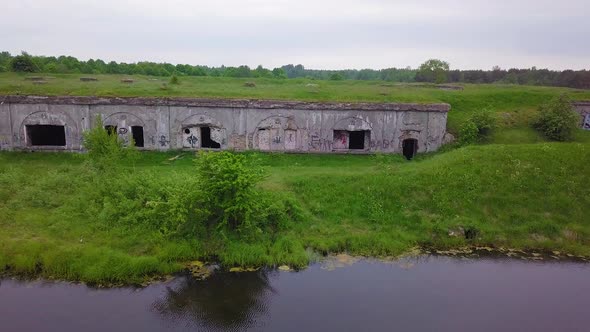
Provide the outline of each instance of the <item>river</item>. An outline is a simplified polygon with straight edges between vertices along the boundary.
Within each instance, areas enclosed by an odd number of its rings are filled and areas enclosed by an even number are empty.
[[[437,256],[420,256],[391,262],[361,259],[344,259],[318,263],[298,272],[271,270],[238,273],[218,272],[203,282],[181,274],[169,282],[156,283],[144,288],[97,289],[65,282],[2,280],[0,284],[0,331],[244,331],[551,331],[590,331],[590,264],[571,262],[534,262],[508,258],[482,258],[472,259]]]

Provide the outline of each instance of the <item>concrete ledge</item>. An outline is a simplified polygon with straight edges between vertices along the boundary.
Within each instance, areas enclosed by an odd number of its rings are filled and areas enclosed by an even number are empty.
[[[0,97],[0,103],[23,104],[81,105],[120,105],[143,106],[170,106],[193,107],[222,108],[261,109],[290,109],[313,110],[374,111],[406,111],[429,112],[449,112],[451,108],[450,104],[440,103],[427,104],[409,103],[357,103],[323,102],[287,101],[275,100],[237,99],[212,99],[190,98],[155,98],[133,97],[105,97],[83,96],[30,96],[9,95]]]

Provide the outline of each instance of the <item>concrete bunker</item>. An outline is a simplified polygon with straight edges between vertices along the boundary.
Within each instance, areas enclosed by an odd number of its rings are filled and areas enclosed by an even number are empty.
[[[27,138],[26,140],[29,146],[66,146],[66,141],[65,126],[61,125],[25,125],[26,136]]]
[[[125,112],[121,112],[112,114],[105,118],[104,123],[105,124],[104,128],[111,134],[116,134],[125,144],[129,144],[131,139],[132,139],[136,147],[142,148],[145,147],[144,129],[145,125],[141,119],[135,115]]]
[[[351,131],[339,130],[333,130],[333,145],[334,149],[357,150],[363,150],[367,149],[366,142],[370,142],[370,131],[368,130]]]
[[[143,126],[131,126],[131,136],[136,147],[145,147],[144,136],[144,130]],[[119,132],[117,126],[113,125],[105,125],[105,129],[109,135],[125,135],[129,132],[126,128],[122,128]]]
[[[223,142],[223,129],[215,127],[207,126],[203,126],[197,125],[183,128],[183,148],[187,148],[194,149],[199,148],[220,149]]]
[[[370,148],[372,126],[370,123],[359,117],[351,117],[349,118],[341,119],[333,126],[333,140],[332,145],[334,150],[369,150]]]
[[[257,125],[255,133],[253,135],[253,147],[263,151],[288,151],[297,150],[301,142],[299,128],[292,117],[276,116],[272,116],[263,120]]]
[[[93,127],[97,116],[102,116],[104,125],[127,144],[133,139],[140,149],[155,150],[182,149],[224,149],[322,153],[339,152],[362,153],[380,152],[387,153],[403,153],[405,139],[417,139],[412,148],[410,141],[405,143],[406,154],[436,151],[444,142],[447,113],[450,109],[449,104],[355,103],[333,103],[269,100],[170,98],[122,98],[63,96],[6,96],[0,108],[0,149],[57,150],[84,150],[82,132]],[[51,129],[61,138],[55,142],[50,142],[32,128],[26,129],[31,125],[63,126]],[[581,115],[585,117],[587,110],[583,104]],[[65,135],[65,145],[36,145],[41,144],[62,144]]]
[[[206,114],[193,114],[184,119],[176,130],[180,130],[179,137],[182,141],[179,143],[182,148],[187,149],[221,149],[226,147],[226,130],[220,121]]]

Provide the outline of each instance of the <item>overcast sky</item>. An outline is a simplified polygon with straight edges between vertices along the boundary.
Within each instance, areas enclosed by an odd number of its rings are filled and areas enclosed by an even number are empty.
[[[37,55],[72,55],[82,59],[96,58],[128,62],[147,61],[199,64],[213,66],[246,64],[253,67],[260,64],[270,68],[291,63],[319,69],[415,67],[429,58],[440,58],[449,62],[454,69],[491,69],[495,64],[502,67],[568,69],[590,69],[590,0],[264,0],[218,0],[214,1],[184,0],[0,0],[0,50],[7,50],[14,54],[24,50]]]

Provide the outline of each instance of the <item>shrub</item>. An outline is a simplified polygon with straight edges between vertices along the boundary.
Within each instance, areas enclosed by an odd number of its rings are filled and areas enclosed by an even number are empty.
[[[460,145],[466,145],[475,143],[478,139],[479,135],[479,131],[477,126],[474,121],[470,119],[464,123],[461,127],[459,131],[459,138],[458,140]]]
[[[123,160],[131,160],[137,158],[137,151],[131,138],[129,146],[125,146],[124,143],[114,131],[110,133],[104,128],[104,124],[100,115],[96,116],[96,125],[89,130],[83,133],[83,144],[87,151],[88,160],[96,169],[104,171],[115,168],[118,163]]]
[[[209,226],[214,226],[219,229],[227,227],[233,230],[240,228],[246,228],[255,225],[256,213],[260,208],[259,195],[255,187],[265,176],[262,168],[252,155],[232,153],[227,151],[217,152],[206,152],[200,151],[195,161],[197,169],[197,176],[200,188],[204,195],[204,205],[210,213],[208,220]]]
[[[459,143],[462,145],[471,144],[484,141],[488,138],[495,128],[497,120],[495,114],[490,110],[486,108],[472,114],[465,123],[461,126],[459,134]]]
[[[485,108],[473,114],[469,119],[476,125],[478,133],[478,140],[483,140],[487,138],[492,133],[496,126],[497,119],[494,113],[489,109]]]
[[[180,83],[178,77],[175,75],[173,75],[170,80],[169,82],[170,84],[174,84],[176,85]]]
[[[571,102],[568,97],[564,94],[539,107],[539,114],[533,123],[533,127],[549,139],[559,141],[569,141],[573,139],[574,133],[578,124],[579,118],[578,114],[574,111]]]

